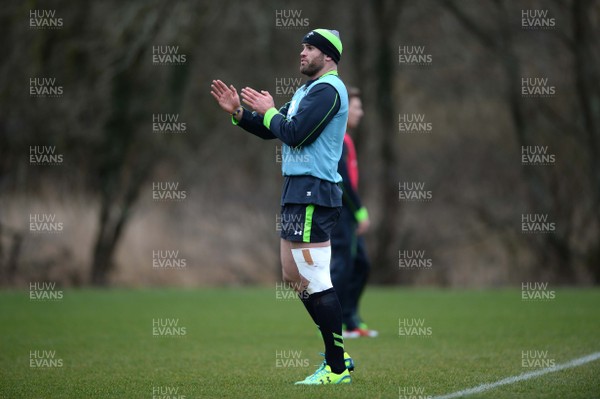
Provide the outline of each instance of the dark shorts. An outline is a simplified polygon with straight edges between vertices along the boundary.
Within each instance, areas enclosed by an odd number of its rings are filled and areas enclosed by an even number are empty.
[[[311,204],[286,204],[282,206],[279,223],[280,231],[280,237],[288,241],[298,242],[315,243],[328,241],[332,231],[340,215],[341,207],[327,207]]]

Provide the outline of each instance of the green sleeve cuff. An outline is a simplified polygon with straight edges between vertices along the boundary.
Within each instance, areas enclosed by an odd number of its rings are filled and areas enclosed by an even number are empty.
[[[354,215],[357,222],[361,222],[368,219],[368,213],[366,208],[365,207],[361,207],[358,211],[356,211]]]
[[[278,112],[279,111],[275,108],[273,107],[269,109],[268,109],[265,114],[263,119],[263,123],[266,128],[269,129],[270,129],[270,124],[272,119]]]
[[[239,123],[239,122],[234,116],[234,114],[231,114],[231,120],[233,125],[238,125]],[[242,118],[243,116],[243,112],[244,114],[245,110],[242,106]]]

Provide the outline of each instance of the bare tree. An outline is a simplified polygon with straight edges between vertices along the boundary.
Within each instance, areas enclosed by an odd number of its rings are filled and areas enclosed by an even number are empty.
[[[376,94],[375,101],[377,105],[378,118],[381,123],[380,129],[381,131],[379,149],[381,165],[380,196],[382,217],[376,231],[376,249],[373,263],[389,273],[392,269],[383,265],[391,265],[396,263],[396,251],[399,234],[397,227],[400,213],[400,205],[398,199],[396,166],[398,161],[394,143],[395,117],[399,102],[393,91],[396,74],[396,58],[395,47],[391,41],[395,37],[394,32],[397,26],[404,1],[377,0],[370,3],[373,11],[376,46],[375,65],[375,86]],[[382,281],[389,281],[383,272]]]
[[[529,237],[527,241],[537,256],[536,268],[538,272],[549,267],[553,269],[556,279],[563,282],[574,282],[575,278],[574,262],[576,258],[575,250],[572,245],[574,230],[574,215],[573,204],[567,204],[572,199],[563,197],[559,186],[568,181],[568,177],[562,175],[554,168],[522,167],[522,176],[526,183],[528,212],[549,212],[556,218],[559,226],[554,233]],[[517,143],[522,148],[535,144],[536,134],[535,120],[529,116],[533,106],[533,113],[549,115],[542,110],[548,108],[541,102],[535,104],[527,103],[523,100],[518,84],[523,76],[523,62],[516,53],[515,31],[512,26],[507,3],[499,0],[494,2],[495,26],[485,27],[467,14],[456,2],[448,0],[444,3],[447,10],[486,48],[492,53],[504,72],[507,81],[505,98],[508,105]],[[590,7],[591,2],[582,5],[575,0],[573,7],[575,34],[576,64],[579,65],[577,76],[581,102],[585,104],[590,98],[591,92],[584,90],[581,94],[581,86],[588,84],[593,87],[589,72],[582,66],[587,55],[584,49],[588,46],[580,8]],[[595,140],[596,135],[591,118],[585,115],[590,144],[590,157],[596,160],[597,144]],[[495,219],[496,228],[501,228],[505,221],[487,217],[487,223]],[[550,115],[556,125],[564,122],[559,115]],[[596,165],[598,161],[592,161],[592,176],[597,176]],[[583,114],[589,114],[590,110],[583,106]],[[547,136],[543,140],[553,140]]]
[[[91,282],[95,285],[107,285],[108,275],[114,268],[113,258],[116,246],[122,234],[146,178],[151,174],[153,165],[158,161],[158,152],[139,150],[143,148],[138,133],[140,121],[131,116],[131,104],[136,88],[136,74],[161,25],[159,15],[165,15],[169,9],[165,1],[159,9],[147,10],[142,7],[138,10],[137,20],[122,32],[123,40],[130,45],[123,47],[118,57],[114,74],[111,84],[111,106],[110,115],[105,126],[106,137],[99,151],[101,155],[97,173],[100,185],[100,207],[98,231],[92,257]],[[141,38],[139,36],[140,26],[144,27]]]
[[[571,12],[573,36],[569,46],[573,55],[575,67],[575,76],[577,95],[582,115],[584,129],[587,134],[587,149],[589,153],[589,184],[592,194],[592,199],[590,209],[590,220],[591,238],[589,251],[586,259],[596,283],[600,283],[600,235],[600,108],[600,60],[598,34],[598,15],[600,15],[600,2],[596,0],[585,0],[583,1],[573,1],[571,5]],[[593,23],[596,24],[594,33]]]

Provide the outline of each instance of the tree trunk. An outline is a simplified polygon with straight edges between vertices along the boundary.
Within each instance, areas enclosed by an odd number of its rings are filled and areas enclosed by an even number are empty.
[[[168,3],[164,2],[161,9],[147,17],[154,22],[141,40],[136,37],[139,33],[134,25],[124,33],[124,39],[134,43],[132,48],[127,48],[119,60],[120,64],[112,81],[112,107],[111,114],[105,126],[106,138],[103,146],[100,150],[104,156],[99,172],[102,190],[98,228],[98,232],[92,256],[91,281],[93,285],[103,286],[107,285],[110,272],[114,269],[114,254],[118,243],[139,193],[157,158],[154,154],[147,154],[146,158],[136,161],[133,149],[136,136],[136,124],[130,112],[132,96],[135,90],[136,74],[143,59],[143,55],[160,28],[159,15],[165,15]],[[178,76],[174,76],[174,86],[182,85]]]
[[[587,148],[589,152],[590,186],[592,197],[590,222],[594,224],[592,230],[596,237],[588,251],[586,263],[595,283],[600,283],[600,242],[598,238],[600,227],[600,161],[599,156],[600,150],[598,140],[600,136],[599,120],[600,94],[597,89],[599,77],[593,74],[598,72],[599,65],[595,65],[594,58],[591,53],[593,46],[592,41],[593,33],[590,24],[589,16],[593,14],[593,2],[589,0],[572,2],[573,52],[576,73],[575,77],[578,101],[580,106],[584,127],[587,134]]]
[[[398,227],[400,211],[400,203],[398,199],[398,162],[395,143],[397,129],[395,123],[398,106],[393,94],[395,70],[397,66],[394,49],[390,41],[394,36],[394,27],[399,18],[402,2],[394,2],[390,3],[383,0],[373,2],[375,19],[377,48],[375,77],[376,81],[376,99],[378,118],[381,123],[381,143],[379,148],[382,165],[380,184],[380,198],[381,220],[376,232],[376,252],[374,256],[374,280],[380,283],[393,282],[391,275],[397,276],[396,270],[398,245]]]

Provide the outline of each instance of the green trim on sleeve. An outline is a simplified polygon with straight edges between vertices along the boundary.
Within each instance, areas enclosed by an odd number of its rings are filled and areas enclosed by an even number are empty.
[[[265,114],[263,119],[263,123],[266,128],[269,129],[270,129],[270,124],[273,117],[277,114],[278,114],[278,110],[276,108],[272,107],[273,108],[268,109]]]
[[[236,120],[234,115],[236,114],[234,113],[235,114],[231,114],[232,124],[237,126],[239,123],[240,122]],[[242,107],[241,113],[242,111],[242,119],[244,114],[245,110],[242,106],[241,109]],[[239,107],[238,108],[239,110]],[[236,110],[237,112],[237,109]]]
[[[361,207],[360,209],[356,211],[354,215],[357,222],[361,222],[368,219],[368,212],[366,208],[365,207]]]

